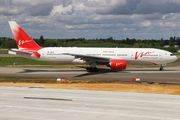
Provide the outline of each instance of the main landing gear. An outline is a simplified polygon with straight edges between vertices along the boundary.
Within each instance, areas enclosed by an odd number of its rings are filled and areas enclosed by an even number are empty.
[[[162,64],[159,70],[162,71],[164,71],[164,66],[166,66],[166,64]]]
[[[88,67],[86,68],[87,72],[98,72],[98,70],[95,66],[94,68],[92,67]]]
[[[98,72],[99,70],[95,67],[97,64],[97,62],[93,62],[89,65],[91,66],[86,68],[87,72]]]

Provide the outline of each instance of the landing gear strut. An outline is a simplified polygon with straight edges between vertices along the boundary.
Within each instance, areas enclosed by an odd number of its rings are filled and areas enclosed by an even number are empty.
[[[89,65],[91,66],[86,68],[87,72],[98,72],[98,70],[95,66],[97,65],[97,62],[93,62]]]
[[[164,66],[166,66],[166,64],[162,64],[159,70],[162,71],[164,71]]]
[[[161,66],[159,70],[162,71],[165,69],[163,67],[165,66]]]

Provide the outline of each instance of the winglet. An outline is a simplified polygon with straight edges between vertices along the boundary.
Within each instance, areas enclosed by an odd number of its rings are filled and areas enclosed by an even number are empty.
[[[14,21],[9,21],[9,24],[15,39],[17,44],[19,48],[41,48],[27,33]]]

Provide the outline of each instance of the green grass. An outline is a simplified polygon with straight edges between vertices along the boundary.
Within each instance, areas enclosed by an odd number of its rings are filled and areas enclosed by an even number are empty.
[[[17,82],[22,83],[59,83],[56,78],[37,78],[21,77],[0,77],[0,82],[8,82],[19,83]],[[69,79],[65,79],[69,82],[63,82],[61,83],[66,83],[70,82],[71,83],[110,83],[121,82],[123,81],[115,80],[83,80]]]
[[[43,67],[53,67],[57,66],[62,67],[87,67],[83,65],[69,64],[57,64],[45,62],[31,59],[20,57],[0,57],[0,66],[13,66],[11,65],[18,66],[24,66],[22,65],[30,67],[33,66],[31,67],[35,66],[38,67],[36,66]],[[19,63],[16,65],[14,65],[14,63]]]
[[[44,78],[31,78],[21,77],[23,78],[19,77],[0,77],[0,82],[25,82],[40,83],[55,83],[58,81],[56,79]]]
[[[176,55],[180,55],[180,53],[176,53],[178,52],[172,54]]]
[[[14,63],[18,62],[18,65],[56,65],[58,64],[54,64],[40,61],[29,59],[21,57],[0,57],[0,66],[14,65]]]
[[[6,50],[0,50],[0,54],[8,54],[8,51]]]

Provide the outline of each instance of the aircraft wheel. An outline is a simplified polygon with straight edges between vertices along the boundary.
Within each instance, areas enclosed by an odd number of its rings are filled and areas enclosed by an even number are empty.
[[[98,72],[99,71],[95,66],[94,71],[94,72]]]
[[[95,66],[95,68],[89,67],[91,68],[88,67],[86,68],[87,72],[98,72],[98,70]]]
[[[91,69],[88,67],[86,68],[87,72],[91,72]]]
[[[162,71],[165,69],[161,68],[158,70]]]

